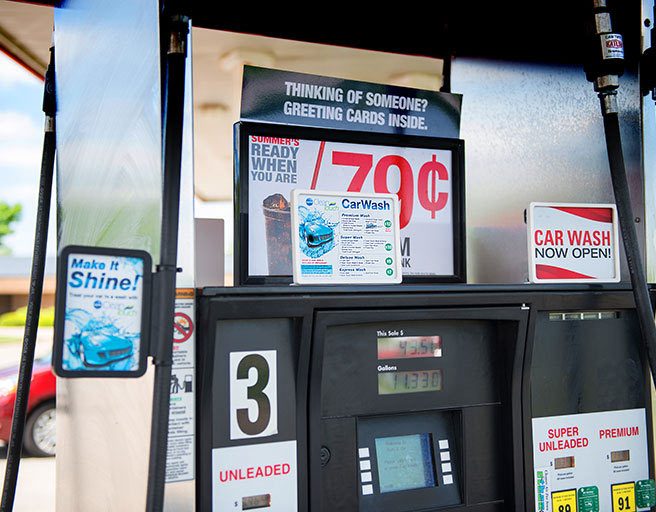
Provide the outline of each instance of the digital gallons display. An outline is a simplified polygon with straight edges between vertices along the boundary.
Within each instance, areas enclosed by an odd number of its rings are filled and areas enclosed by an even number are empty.
[[[377,339],[378,349],[378,359],[382,360],[389,359],[422,358],[442,357],[442,342],[440,336],[406,336],[404,337],[382,337]]]
[[[436,486],[436,481],[433,461],[432,442],[432,435],[428,433],[410,435],[376,438],[375,443],[380,489],[380,493],[385,493]]]
[[[418,392],[437,391],[442,390],[442,369],[437,369],[433,370],[401,371],[378,373],[378,390],[380,395],[410,393]]]

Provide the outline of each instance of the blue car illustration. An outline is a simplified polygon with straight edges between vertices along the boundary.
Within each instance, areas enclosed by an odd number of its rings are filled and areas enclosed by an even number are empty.
[[[331,227],[315,222],[305,222],[300,228],[300,237],[304,240],[308,247],[318,247],[332,241],[334,237],[334,231]]]
[[[86,311],[76,310],[67,314],[67,321],[71,322],[77,327],[77,331],[73,333],[67,341],[69,348],[73,354],[77,355],[82,363],[88,367],[97,367],[104,366],[132,357],[134,350],[134,345],[132,340],[124,336],[112,325],[103,324],[93,319]]]
[[[83,331],[74,335],[71,340],[74,347],[74,352],[78,355],[85,366],[104,366],[133,356],[133,344],[131,340],[113,334],[100,331],[89,333]]]

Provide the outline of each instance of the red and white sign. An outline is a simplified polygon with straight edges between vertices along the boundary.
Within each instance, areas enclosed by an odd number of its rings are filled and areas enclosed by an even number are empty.
[[[580,204],[530,203],[528,221],[529,281],[536,283],[577,283],[600,282],[620,282],[619,243],[617,213],[615,205],[609,204]]]
[[[173,339],[174,343],[182,343],[190,339],[194,329],[194,325],[190,316],[183,312],[176,311],[174,317],[174,324]]]
[[[212,449],[212,493],[213,511],[237,511],[259,508],[266,509],[267,512],[294,512],[298,511],[297,498],[297,473],[296,440],[219,448]]]
[[[258,136],[250,136],[248,162],[249,220],[249,275],[283,275],[292,273],[292,254],[290,241],[284,242],[291,230],[288,204],[293,189],[386,194],[391,193],[398,195],[403,276],[454,275],[454,242],[453,193],[453,154],[451,150],[428,148],[409,148],[390,146]]]

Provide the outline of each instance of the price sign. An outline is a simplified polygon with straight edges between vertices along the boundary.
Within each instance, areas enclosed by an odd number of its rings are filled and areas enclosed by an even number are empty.
[[[577,512],[577,493],[576,489],[572,489],[551,493],[552,503],[552,510],[555,512]]]
[[[405,228],[412,220],[416,194],[416,198],[421,208],[430,214],[430,219],[436,219],[437,212],[442,211],[447,206],[450,194],[449,172],[445,164],[437,161],[436,151],[431,155],[431,159],[423,163],[416,174],[408,158],[395,154],[380,155],[374,163],[374,155],[370,153],[347,152],[332,149],[332,166],[342,166],[346,172],[350,168],[354,168],[346,191],[353,192],[361,192],[373,168],[373,191],[377,193],[389,193],[393,192],[398,195],[400,204],[400,229]],[[321,166],[317,166],[313,182],[316,188]],[[325,181],[334,181],[330,177]],[[340,171],[332,168],[332,172]],[[415,183],[415,174],[417,178]]]
[[[240,150],[240,205],[247,221],[240,229],[241,251],[248,250],[238,263],[241,282],[248,283],[248,277],[289,276],[292,272],[292,245],[290,219],[291,190],[298,189],[330,193],[349,192],[372,194],[395,194],[398,198],[402,273],[405,280],[462,281],[464,277],[462,242],[464,231],[462,205],[463,188],[462,171],[463,141],[422,137],[359,134],[306,128],[272,127],[241,123],[242,131]]]
[[[635,487],[635,482],[630,482],[628,483],[616,484],[611,486],[611,492],[613,512],[636,512]]]

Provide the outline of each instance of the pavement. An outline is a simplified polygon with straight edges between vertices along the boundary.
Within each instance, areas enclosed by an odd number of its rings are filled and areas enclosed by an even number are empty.
[[[21,461],[13,512],[55,512],[55,457],[43,458],[24,457]],[[7,337],[14,337],[18,340],[14,343],[10,342],[0,343],[0,368],[19,364],[22,347],[23,328],[13,328],[1,327],[0,332],[0,338]],[[36,358],[50,353],[52,345],[52,328],[40,328],[37,339]],[[0,478],[4,479],[6,460],[6,447],[0,447]]]
[[[24,457],[21,461],[13,512],[55,512],[55,457],[43,458]],[[6,460],[6,447],[1,447],[0,452],[0,473],[4,479]]]

